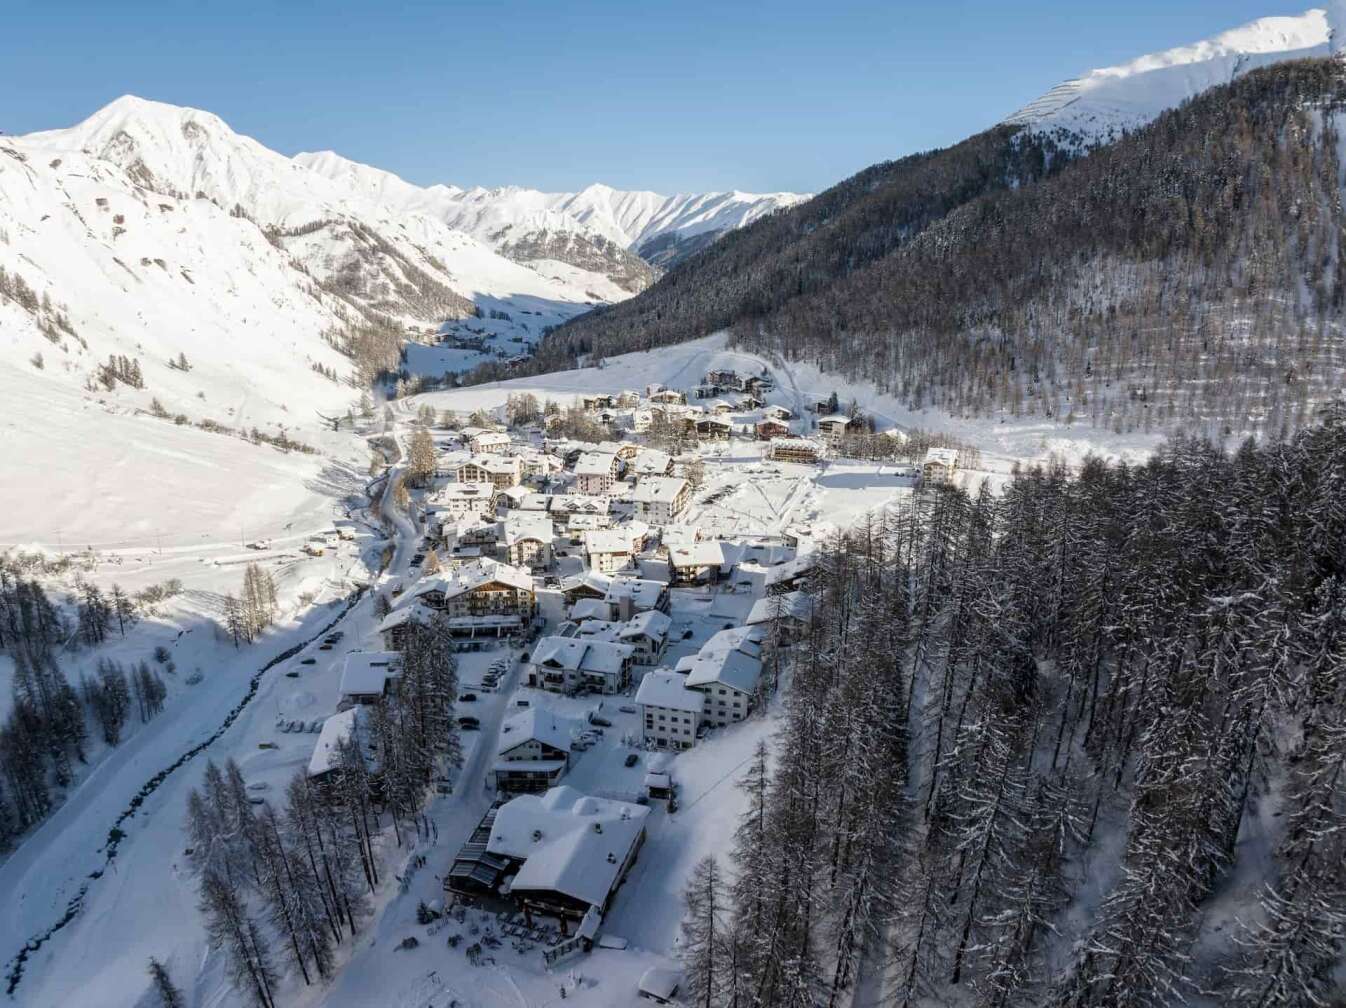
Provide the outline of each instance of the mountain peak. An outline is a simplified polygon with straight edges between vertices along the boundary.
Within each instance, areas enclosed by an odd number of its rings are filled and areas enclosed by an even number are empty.
[[[1038,132],[1053,132],[1084,147],[1111,141],[1123,133],[1143,126],[1165,111],[1214,86],[1227,83],[1251,70],[1287,60],[1328,55],[1332,23],[1346,24],[1346,1],[1334,0],[1329,9],[1313,8],[1299,15],[1264,17],[1196,42],[1145,55],[1114,66],[1095,69],[1058,85],[1003,120],[1004,124],[1026,126]]]

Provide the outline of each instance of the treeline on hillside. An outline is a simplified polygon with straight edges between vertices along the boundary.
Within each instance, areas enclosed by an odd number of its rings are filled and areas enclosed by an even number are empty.
[[[886,256],[956,208],[986,193],[1029,184],[1054,172],[1068,155],[1034,138],[1017,137],[1014,129],[998,126],[954,146],[872,166],[798,206],[762,218],[724,236],[697,255],[673,268],[652,288],[636,298],[592,312],[557,329],[540,345],[538,359],[542,370],[555,370],[582,353],[605,356],[693,339],[747,318],[769,314],[791,299],[827,289],[840,278]]]
[[[781,246],[799,275],[796,283],[777,270],[763,280],[770,294],[724,312],[719,287],[751,288],[762,275],[746,264],[721,276],[722,265],[711,252],[690,261],[651,291],[608,312],[583,317],[556,332],[554,352],[607,355],[685,339],[730,326],[733,344],[865,381],[917,408],[933,407],[966,417],[1033,415],[1127,431],[1156,429],[1290,431],[1305,420],[1311,402],[1339,384],[1346,369],[1342,332],[1341,175],[1336,124],[1346,90],[1338,62],[1324,60],[1287,63],[1255,72],[1203,95],[1120,141],[1071,161],[1054,174],[1015,188],[987,187],[910,239],[842,270],[794,245]],[[871,230],[845,216],[834,222],[859,249],[870,240]]]
[[[919,493],[906,506],[855,530],[827,552],[814,584],[816,619],[791,656],[783,720],[770,757],[764,747],[744,781],[748,799],[728,865],[701,863],[690,884],[684,946],[690,1004],[784,1008],[846,1005],[859,983],[869,1004],[1148,1008],[1173,1005],[1320,1006],[1346,1001],[1341,968],[1346,907],[1346,405],[1289,442],[1225,453],[1206,441],[1177,440],[1142,467],[1088,463],[1079,474],[1037,469],[1016,475],[1001,498],[946,488]]]
[[[239,997],[262,1008],[274,1008],[276,985],[285,968],[294,968],[307,984],[331,976],[338,944],[357,934],[369,898],[379,886],[377,839],[386,813],[399,847],[407,828],[430,830],[419,815],[434,775],[462,764],[453,707],[457,697],[456,669],[448,629],[437,622],[410,625],[397,693],[368,712],[358,729],[341,741],[328,769],[318,777],[299,769],[289,783],[279,808],[267,800],[256,802],[238,766],[230,759],[223,769],[209,762],[201,786],[189,794],[186,827],[209,943],[222,953],[227,973]]]
[[[57,804],[57,792],[73,783],[75,764],[86,762],[90,719],[97,724],[106,745],[118,745],[130,716],[137,714],[143,723],[159,714],[168,690],[157,669],[142,660],[129,669],[113,659],[100,659],[92,676],[82,676],[78,693],[60,667],[57,655],[83,645],[96,646],[115,634],[124,636],[126,628],[138,618],[137,603],[115,586],[106,594],[88,582],[79,585],[72,621],[49,597],[38,580],[27,578],[7,560],[0,559],[0,648],[14,664],[12,709],[0,725],[0,851],[6,850],[17,837],[46,817]],[[155,654],[155,663],[172,672],[166,650]]]

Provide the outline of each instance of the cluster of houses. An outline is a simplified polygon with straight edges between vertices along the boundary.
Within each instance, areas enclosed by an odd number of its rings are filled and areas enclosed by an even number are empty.
[[[342,740],[361,734],[367,710],[396,692],[408,633],[431,620],[461,640],[507,637],[523,651],[523,679],[534,689],[565,695],[631,696],[645,747],[668,752],[689,749],[709,730],[729,727],[749,717],[763,702],[777,644],[789,646],[807,632],[814,609],[806,584],[826,525],[737,538],[708,535],[692,521],[694,457],[674,456],[639,440],[656,422],[677,425],[700,441],[748,437],[765,443],[765,456],[779,462],[818,464],[846,433],[846,416],[822,415],[812,437],[788,408],[765,403],[771,378],[712,369],[691,393],[654,386],[644,390],[580,396],[580,406],[622,436],[622,440],[579,443],[555,436],[555,416],[518,431],[490,424],[437,433],[436,483],[420,503],[426,536],[415,579],[381,586],[390,607],[378,626],[382,650],[348,655],[342,674],[340,712],[323,727],[310,769],[319,775],[331,767]],[[458,896],[497,900],[574,925],[576,940],[590,941],[645,840],[649,807],[642,802],[582,794],[565,782],[577,751],[587,747],[588,725],[533,700],[504,721],[488,775],[498,798],[454,859],[444,884]],[[702,601],[735,596],[734,618],[715,623],[703,614],[687,620],[672,600],[681,589]],[[934,449],[922,472],[931,482],[952,480],[958,456]],[[669,796],[673,786],[665,773],[646,778],[650,796]]]

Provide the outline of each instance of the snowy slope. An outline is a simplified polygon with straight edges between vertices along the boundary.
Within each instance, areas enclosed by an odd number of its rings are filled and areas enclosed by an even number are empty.
[[[577,193],[547,193],[517,186],[463,189],[443,184],[422,189],[379,169],[350,161],[332,151],[297,154],[293,161],[397,211],[427,213],[509,254],[512,248],[539,234],[568,234],[608,252],[615,268],[621,270],[625,261],[604,243],[645,255],[645,249],[705,240],[749,223],[764,214],[801,202],[809,196],[790,193],[755,194],[736,192],[665,196],[649,191],[621,191],[596,183]]]
[[[1056,86],[1006,119],[1004,123],[1024,126],[1085,147],[1110,141],[1153,120],[1164,111],[1212,87],[1225,84],[1249,71],[1286,60],[1326,56],[1330,48],[1331,23],[1340,4],[1326,9],[1312,9],[1296,16],[1262,18],[1202,41],[1143,56],[1120,65],[1097,69]]]

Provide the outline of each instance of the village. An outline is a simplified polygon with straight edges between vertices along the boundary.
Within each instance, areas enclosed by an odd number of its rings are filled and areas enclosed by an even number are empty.
[[[808,627],[813,607],[807,587],[819,548],[837,528],[819,509],[818,482],[835,469],[846,487],[845,432],[858,421],[827,400],[811,404],[801,414],[767,400],[772,378],[714,369],[696,386],[577,396],[574,402],[512,411],[422,412],[407,429],[434,442],[433,475],[407,497],[416,536],[403,569],[393,564],[376,585],[376,629],[341,660],[338,710],[320,723],[294,724],[293,731],[318,731],[307,773],[318,782],[339,769],[335,756],[347,738],[367,739],[373,710],[396,691],[410,628],[434,625],[450,636],[458,667],[457,719],[464,765],[442,767],[435,787],[458,818],[454,853],[433,869],[443,891],[424,904],[435,929],[460,927],[448,940],[472,965],[497,964],[507,941],[515,965],[547,972],[598,948],[622,950],[632,936],[623,924],[622,886],[650,851],[649,837],[677,817],[684,794],[678,755],[762,723],[793,644]],[[955,478],[960,452],[932,446],[919,461],[862,466],[888,497]],[[639,992],[657,1002],[672,999],[677,980],[673,959],[641,971]],[[368,762],[377,775],[378,753],[366,747]]]

